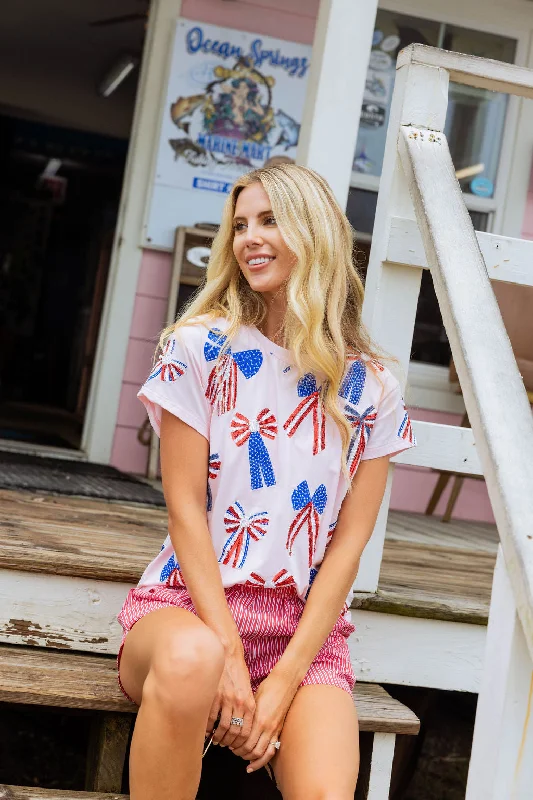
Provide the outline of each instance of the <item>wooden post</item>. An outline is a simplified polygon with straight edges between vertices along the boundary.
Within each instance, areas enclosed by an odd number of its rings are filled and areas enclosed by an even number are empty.
[[[131,729],[136,718],[131,714],[104,712],[97,715],[93,721],[87,761],[85,790],[93,792],[117,793],[121,792],[126,753]]]
[[[396,735],[392,733],[375,733],[373,744],[369,784],[367,800],[388,800],[390,791],[390,786],[395,746]]]
[[[487,636],[484,669],[477,709],[473,743],[469,771],[466,800],[502,800],[506,798],[520,800],[531,796],[533,784],[533,667],[517,612],[512,589],[502,551],[500,547],[495,571]]]
[[[297,162],[315,170],[326,178],[342,208],[346,206],[358,131],[363,96],[376,16],[377,0],[321,0],[317,19],[307,91],[297,155]]]

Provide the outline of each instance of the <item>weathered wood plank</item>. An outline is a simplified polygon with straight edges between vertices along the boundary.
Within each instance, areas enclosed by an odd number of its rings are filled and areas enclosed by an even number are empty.
[[[415,714],[405,706],[394,699],[380,685],[358,682],[354,690],[354,698],[358,714],[360,731],[366,731],[414,735],[418,733],[420,725],[419,721]]]
[[[131,713],[137,708],[123,696],[117,685],[116,659],[112,657],[48,650],[35,647],[20,647],[0,646],[0,701],[8,702]]]
[[[80,792],[67,790],[49,789],[44,789],[32,787],[25,787],[10,785],[0,785],[0,800],[129,800],[129,795],[104,793]]]
[[[486,625],[488,619],[492,579],[497,553],[445,547],[433,546],[416,543],[386,540],[378,591],[373,594],[356,594],[351,607],[400,615]]]
[[[133,714],[137,708],[123,697],[117,684],[115,659],[111,657],[60,652],[35,648],[0,646],[0,701],[9,702],[128,712]],[[410,710],[389,696],[382,687],[371,684],[357,684],[354,695],[359,717],[360,729],[366,731],[414,734],[418,732],[418,719]]]
[[[133,583],[123,583],[51,574],[4,569],[0,569],[0,642],[113,654],[117,654],[122,634],[122,629],[116,617]]]
[[[348,642],[355,673],[360,680],[382,684],[394,684],[456,691],[479,692],[485,648],[486,627],[478,624],[459,623],[436,619],[427,619],[363,610],[358,610],[351,613],[357,629]]]
[[[533,259],[533,242],[531,241],[477,231],[476,236],[487,270],[489,279],[504,282],[533,286],[533,270],[531,266]],[[387,254],[387,262],[425,268],[429,268],[420,231],[415,220],[393,217],[391,221]]]
[[[3,490],[0,494],[0,568],[15,569],[115,581],[136,582],[146,566],[158,552],[167,532],[167,516],[165,511],[135,505],[76,498],[58,497]]]

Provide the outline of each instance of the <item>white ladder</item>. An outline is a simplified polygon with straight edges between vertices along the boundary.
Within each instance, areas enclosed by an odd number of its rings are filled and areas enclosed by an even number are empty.
[[[479,697],[466,800],[525,800],[533,797],[533,420],[529,403],[489,279],[533,286],[533,243],[474,231],[457,179],[444,133],[449,80],[533,99],[533,71],[517,66],[413,44],[399,54],[367,279],[363,318],[378,344],[398,358],[407,375],[422,270],[429,267],[459,377],[472,429],[418,422],[413,423],[419,446],[396,459],[403,463],[485,476],[500,539],[490,610],[483,678]],[[393,472],[391,467],[387,489],[374,534],[365,552],[355,590],[375,592],[381,563]]]

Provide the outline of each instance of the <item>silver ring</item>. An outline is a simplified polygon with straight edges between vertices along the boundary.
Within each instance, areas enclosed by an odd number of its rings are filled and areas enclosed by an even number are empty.
[[[275,747],[278,751],[280,748],[281,742],[278,740],[274,741],[271,741],[270,744],[271,745]]]
[[[236,717],[232,717],[230,723],[232,725],[238,726],[241,727],[244,725],[244,719],[242,718]]]

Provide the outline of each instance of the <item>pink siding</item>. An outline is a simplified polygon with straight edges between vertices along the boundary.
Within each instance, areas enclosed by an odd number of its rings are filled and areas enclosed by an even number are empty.
[[[318,9],[318,0],[255,0],[237,1],[224,3],[219,0],[184,0],[182,7],[182,16],[189,19],[218,25],[306,44],[312,43],[316,16]]]

